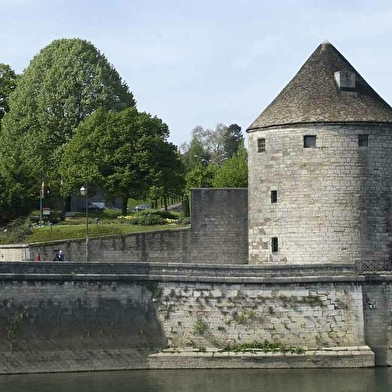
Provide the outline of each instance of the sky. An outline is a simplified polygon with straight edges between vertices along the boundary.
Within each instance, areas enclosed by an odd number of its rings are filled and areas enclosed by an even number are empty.
[[[293,77],[317,46],[325,40],[331,42],[351,63],[367,81],[388,103],[392,104],[392,1],[317,0],[288,1],[242,0],[43,0],[0,0],[0,63],[6,63],[19,73],[28,67],[30,60],[43,48],[56,39],[77,37],[92,42],[117,70],[136,98],[138,109],[160,117],[170,128],[170,140],[177,145],[190,141],[192,129],[198,126],[214,129],[218,123],[240,125],[244,131]]]

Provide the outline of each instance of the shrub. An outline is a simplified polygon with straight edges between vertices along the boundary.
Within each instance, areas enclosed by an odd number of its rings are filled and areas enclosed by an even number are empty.
[[[138,217],[131,219],[130,223],[136,225],[142,225],[146,226],[157,225],[164,225],[167,223],[164,218],[161,217],[156,215],[150,214],[148,215],[142,215]]]
[[[140,212],[137,214],[142,216],[146,215],[150,215],[149,216],[153,215],[158,216],[164,219],[170,219],[177,220],[178,218],[178,216],[174,214],[169,211],[161,210],[145,210]]]

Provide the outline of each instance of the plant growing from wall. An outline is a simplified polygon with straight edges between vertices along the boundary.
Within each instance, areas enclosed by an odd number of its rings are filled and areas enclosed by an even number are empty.
[[[203,319],[199,317],[196,321],[194,327],[194,331],[196,334],[203,335],[205,332],[207,328],[207,326]]]

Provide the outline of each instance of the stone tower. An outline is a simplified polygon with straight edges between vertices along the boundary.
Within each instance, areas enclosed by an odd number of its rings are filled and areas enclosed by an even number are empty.
[[[325,41],[314,52],[291,81],[274,100],[248,128],[249,144],[249,258],[251,264],[324,264],[374,262],[390,262],[392,254],[392,109],[367,83],[333,45]]]

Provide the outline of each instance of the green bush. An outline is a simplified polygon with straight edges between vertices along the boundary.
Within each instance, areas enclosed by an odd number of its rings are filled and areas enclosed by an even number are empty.
[[[144,216],[145,215],[153,215],[158,216],[164,219],[178,219],[178,215],[176,215],[170,212],[171,211],[161,210],[154,210],[148,209],[150,210],[145,210],[138,213],[138,215]]]
[[[142,225],[146,226],[157,225],[163,225],[167,224],[166,220],[163,218],[157,215],[151,214],[147,214],[149,215],[142,215],[138,217],[136,217],[130,220],[130,223],[134,225]]]
[[[0,243],[3,244],[18,243],[22,243],[26,241],[26,237],[30,235],[32,231],[31,224],[29,220],[25,221],[21,218],[10,222],[7,226],[0,228]]]

